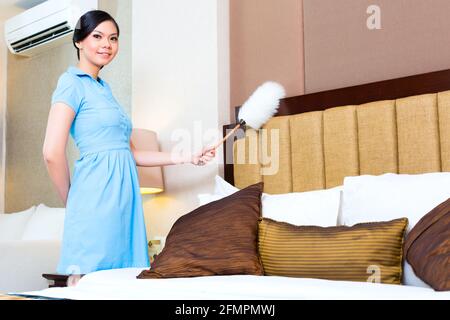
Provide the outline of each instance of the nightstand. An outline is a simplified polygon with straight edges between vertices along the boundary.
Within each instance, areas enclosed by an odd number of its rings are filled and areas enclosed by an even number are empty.
[[[67,287],[69,282],[70,283],[73,279],[75,277],[82,277],[85,275],[72,275],[54,274],[42,274],[42,276],[46,279],[54,282],[54,283],[49,285],[49,288],[56,287]],[[72,277],[72,278],[69,277],[73,276]]]
[[[149,240],[148,243],[149,253],[150,263],[153,263],[154,260],[159,253],[161,249],[160,250],[161,244],[161,240],[159,239]]]

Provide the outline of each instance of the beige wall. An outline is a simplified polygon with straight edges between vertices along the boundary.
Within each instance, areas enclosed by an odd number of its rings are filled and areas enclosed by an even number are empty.
[[[3,8],[0,11],[0,213],[4,213],[5,203],[5,166],[6,144],[6,114],[7,112],[6,107],[7,85],[7,50],[4,37],[4,21],[13,16],[23,11],[23,9],[15,7],[8,7],[8,9]]]
[[[76,65],[77,61],[75,49],[71,42],[55,49],[31,58],[26,58],[8,53],[8,62],[6,136],[6,173],[5,212],[14,212],[26,209],[41,202],[49,206],[62,207],[62,202],[59,198],[48,175],[42,156],[42,148],[50,105],[52,93],[55,89],[58,78],[70,65]],[[125,1],[100,0],[99,8],[107,11],[115,17],[121,29],[120,52],[112,64],[104,68],[100,75],[112,86],[113,94],[130,114],[131,108],[131,9],[129,2]],[[68,146],[68,161],[72,173],[73,162],[78,158],[78,152],[70,136]]]
[[[7,17],[1,17],[0,20],[0,213],[4,213],[4,204],[5,186],[4,182],[5,176],[5,152],[6,148],[5,143],[5,133],[6,125],[5,127],[6,101],[6,88],[7,74],[6,69],[7,65],[6,50],[7,50],[4,39],[4,19]]]
[[[234,107],[242,104],[259,84],[266,80],[275,80],[284,85],[289,96],[326,90],[450,68],[450,43],[446,32],[450,27],[448,16],[450,9],[450,2],[446,0],[375,0],[244,0],[230,0],[231,112],[231,120],[234,119]],[[381,30],[369,30],[366,23],[371,14],[367,13],[368,5],[378,5],[381,10]]]
[[[450,43],[448,33],[450,29],[450,0],[339,0],[303,0],[304,18],[305,60],[305,89],[307,93],[371,82],[432,71],[450,68]],[[369,30],[366,25],[366,21],[369,16],[366,12],[368,6],[374,4],[379,5],[381,12],[381,30]]]
[[[221,132],[222,125],[229,120],[229,103],[228,12],[228,0],[198,0],[194,3],[183,0],[161,0],[157,1],[133,0],[133,115],[132,120],[133,126],[153,130],[157,132],[162,151],[171,152],[186,143],[185,147],[193,151],[198,150],[202,144],[214,143]],[[198,206],[197,194],[213,190],[214,176],[220,172],[220,167],[217,162],[203,167],[197,167],[190,164],[166,166],[164,170],[165,189],[163,193],[153,196],[142,196],[149,238],[166,235],[177,218],[187,213]],[[222,156],[218,154],[215,158],[221,160]]]
[[[285,87],[287,96],[296,96],[304,93],[303,37],[302,0],[230,0],[230,33],[231,97],[231,119],[234,119],[234,107],[242,104],[259,85],[268,80],[277,81]]]

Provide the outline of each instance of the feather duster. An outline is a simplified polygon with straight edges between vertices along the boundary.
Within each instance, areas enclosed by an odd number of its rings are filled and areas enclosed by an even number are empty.
[[[219,142],[214,146],[214,150],[218,147],[240,127],[243,126],[249,126],[256,130],[266,123],[277,111],[279,106],[279,100],[285,96],[285,91],[282,85],[276,82],[268,81],[258,87],[241,107],[238,116],[239,123]]]

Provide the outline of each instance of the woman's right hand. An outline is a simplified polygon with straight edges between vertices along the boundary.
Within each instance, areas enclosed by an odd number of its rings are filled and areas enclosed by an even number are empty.
[[[215,150],[214,146],[210,146],[205,148],[200,152],[193,154],[191,158],[191,163],[195,165],[202,166],[206,164],[210,161],[215,157]]]

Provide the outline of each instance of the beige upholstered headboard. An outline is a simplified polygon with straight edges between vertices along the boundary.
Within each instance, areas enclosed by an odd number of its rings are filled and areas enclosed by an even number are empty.
[[[328,188],[341,185],[344,177],[367,174],[377,175],[390,172],[410,174],[443,171],[450,171],[450,90],[435,93],[416,95],[396,99],[376,101],[357,105],[348,105],[335,107],[324,110],[274,117],[260,131],[246,130],[244,138],[236,140],[233,144],[234,176],[234,185],[241,188],[260,181],[264,181],[264,191],[268,193],[278,193],[297,192]]]

